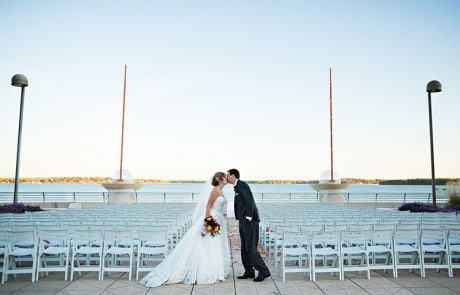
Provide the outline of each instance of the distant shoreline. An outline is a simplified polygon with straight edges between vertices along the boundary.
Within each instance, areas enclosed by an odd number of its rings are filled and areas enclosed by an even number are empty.
[[[113,178],[107,177],[34,177],[32,178],[20,178],[19,182],[23,184],[41,184],[39,183],[48,184],[94,184],[111,183]],[[431,179],[420,178],[412,179],[395,179],[391,180],[385,179],[371,179],[349,178],[342,178],[342,183],[359,184],[369,184],[392,185],[431,185]],[[316,180],[248,180],[247,183],[266,184],[312,184],[319,182]],[[150,184],[186,183],[203,183],[203,180],[170,180],[148,179],[134,179],[135,183]],[[445,185],[449,182],[460,182],[460,178],[439,178],[435,180],[437,185]],[[14,183],[14,178],[0,178],[0,183],[8,184],[9,183]]]

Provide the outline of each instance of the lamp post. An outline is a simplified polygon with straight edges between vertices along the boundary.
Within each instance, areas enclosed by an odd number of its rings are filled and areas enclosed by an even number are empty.
[[[432,187],[432,194],[433,204],[436,208],[436,187],[435,178],[434,157],[433,136],[432,123],[432,119],[431,98],[431,93],[434,92],[441,92],[442,90],[442,86],[440,82],[435,80],[432,80],[427,84],[426,89],[428,96],[429,117],[430,139],[431,164]]]
[[[14,199],[13,203],[16,204],[18,203],[18,185],[19,175],[20,153],[21,147],[22,125],[23,111],[24,99],[24,95],[25,89],[28,85],[28,81],[25,75],[17,74],[12,77],[11,85],[14,86],[21,87],[21,96],[20,109],[19,122],[18,135],[17,148],[16,167],[15,176],[14,195]]]

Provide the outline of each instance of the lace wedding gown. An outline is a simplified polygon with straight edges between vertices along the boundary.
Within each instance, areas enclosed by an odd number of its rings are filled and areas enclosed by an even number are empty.
[[[139,282],[147,287],[156,287],[165,284],[183,283],[186,284],[212,284],[218,281],[224,281],[230,270],[230,253],[223,211],[226,206],[227,202],[224,196],[218,196],[211,211],[211,215],[216,218],[221,226],[220,230],[220,234],[213,237],[209,233],[203,237],[202,233],[204,229],[204,215],[196,222],[192,226],[187,232],[173,251],[152,271]]]

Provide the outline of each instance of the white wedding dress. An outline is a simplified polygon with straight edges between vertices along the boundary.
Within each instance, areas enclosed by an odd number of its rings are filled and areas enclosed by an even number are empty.
[[[210,214],[219,221],[220,226],[220,234],[213,237],[208,233],[203,238],[202,233],[204,229],[204,212],[200,217],[187,232],[173,251],[154,269],[139,282],[147,287],[156,287],[165,284],[173,284],[177,283],[192,284],[212,284],[218,281],[224,281],[230,270],[230,253],[226,227],[223,212],[228,202],[224,196],[219,196],[216,200]]]

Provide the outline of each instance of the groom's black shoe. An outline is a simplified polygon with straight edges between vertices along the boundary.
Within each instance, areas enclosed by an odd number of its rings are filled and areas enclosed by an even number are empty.
[[[242,275],[241,275],[236,278],[241,279],[255,278],[255,274],[244,274]]]
[[[257,277],[254,280],[254,282],[260,282],[264,281],[265,278],[270,277],[270,273],[265,274],[261,274],[259,273]]]

